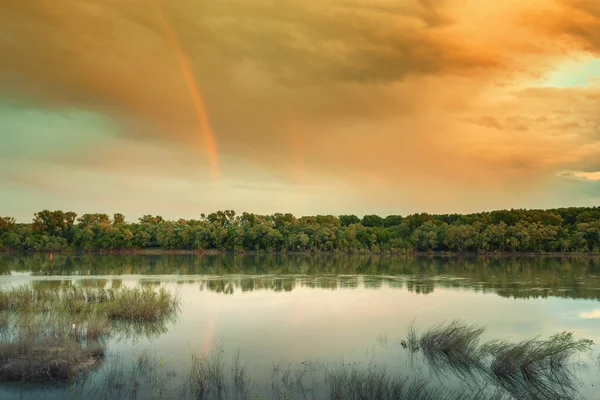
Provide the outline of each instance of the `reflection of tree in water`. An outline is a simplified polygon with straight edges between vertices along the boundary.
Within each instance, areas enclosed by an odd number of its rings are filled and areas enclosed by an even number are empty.
[[[200,282],[200,290],[207,290],[212,291],[218,293],[229,294],[233,294],[235,290],[235,287],[232,281],[223,279],[212,279]]]
[[[364,281],[364,287],[367,289],[377,289],[382,287],[383,281],[380,279],[374,278],[376,279],[370,278],[366,278]]]
[[[68,288],[73,286],[73,282],[70,280],[35,280],[30,282],[33,289],[41,291],[48,290],[58,290]]]
[[[322,289],[327,289],[334,290],[338,289],[338,278],[336,277],[324,277],[317,280],[317,288]]]
[[[291,292],[294,288],[295,287],[295,283],[293,280],[287,279],[283,281],[283,290],[287,292]]]
[[[241,279],[240,284],[241,290],[244,292],[252,291],[255,290],[255,281],[257,280],[250,278],[244,278],[246,279]]]
[[[122,279],[112,279],[111,284],[111,288],[114,289],[118,289],[123,286],[121,285],[123,284]]]
[[[339,287],[341,288],[350,289],[354,289],[359,287],[359,282],[358,277],[354,276],[343,276],[339,277]]]
[[[153,287],[160,286],[162,282],[160,280],[156,280],[140,279],[139,282],[138,282],[140,286],[145,287]]]
[[[319,254],[207,255],[76,255],[57,254],[52,261],[44,254],[27,255],[0,254],[0,271],[6,274],[14,272],[30,272],[36,276],[67,275],[119,275],[123,274],[152,275],[204,275],[219,276],[244,275],[244,283],[236,277],[228,287],[226,283],[213,282],[207,289],[220,293],[232,293],[238,289],[245,292],[255,290],[290,291],[298,284],[309,288],[330,289],[359,287],[359,276],[365,276],[363,286],[373,288],[384,286],[400,288],[406,280],[419,281],[406,286],[411,290],[420,293],[431,293],[433,288],[469,288],[476,291],[494,291],[503,296],[512,297],[540,297],[549,296],[600,299],[600,291],[593,289],[600,286],[600,257],[594,257],[458,257],[424,256],[415,257],[376,255]],[[287,276],[285,285],[279,281]],[[277,279],[265,277],[276,275]]]
[[[406,283],[407,290],[414,293],[421,294],[429,294],[433,292],[435,287],[435,283],[431,280],[427,281],[418,281],[408,280]]]
[[[77,282],[81,287],[88,288],[102,289],[105,288],[108,283],[108,279],[82,279]]]

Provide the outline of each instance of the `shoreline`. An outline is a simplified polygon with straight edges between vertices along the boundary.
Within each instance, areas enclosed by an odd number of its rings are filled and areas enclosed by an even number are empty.
[[[236,251],[211,249],[205,250],[170,249],[157,249],[129,249],[107,250],[59,250],[55,251],[15,250],[0,249],[0,254],[19,254],[24,255],[47,254],[72,255],[112,255],[116,256],[123,255],[141,256],[148,255],[186,255],[209,256],[366,256],[399,257],[448,257],[457,258],[466,257],[470,258],[477,257],[493,257],[504,258],[527,257],[572,257],[587,258],[600,257],[600,252],[483,252],[399,252],[384,251],[376,252],[371,251],[353,252],[300,251]]]

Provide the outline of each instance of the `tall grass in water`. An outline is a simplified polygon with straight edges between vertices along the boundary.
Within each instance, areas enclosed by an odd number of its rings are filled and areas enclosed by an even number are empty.
[[[290,364],[284,367],[274,364],[272,376],[263,382],[254,382],[248,377],[246,368],[240,364],[238,353],[228,364],[223,348],[219,347],[209,354],[197,355],[190,351],[190,372],[187,385],[182,386],[180,381],[172,379],[165,381],[160,377],[176,375],[167,371],[160,372],[163,359],[147,358],[142,362],[137,359],[128,368],[118,359],[105,364],[103,370],[104,383],[100,385],[91,385],[91,389],[79,386],[78,393],[80,397],[109,399],[120,398],[156,398],[240,400],[262,399],[266,400],[297,399],[368,400],[372,399],[443,400],[449,399],[498,400],[510,398],[504,393],[490,391],[486,387],[450,389],[439,382],[432,382],[422,378],[406,378],[396,371],[390,371],[384,366],[369,363],[368,367],[352,365],[326,364],[310,361]]]
[[[235,354],[233,360],[231,368],[231,375],[233,379],[234,392],[238,395],[239,398],[247,397],[250,386],[248,382],[248,370],[246,365],[241,363],[240,356],[240,351],[238,350]]]
[[[480,339],[485,329],[483,327],[479,327],[455,320],[448,324],[443,324],[435,326],[424,333],[419,340],[420,347],[431,368],[437,373],[445,374],[450,372],[455,373],[460,376],[467,382],[471,382],[475,373],[480,371],[483,367],[482,362],[486,354],[479,345]]]
[[[306,361],[298,364],[294,363],[290,363],[285,366],[278,364],[273,365],[271,380],[271,391],[274,397],[279,398],[289,398],[292,394],[296,397],[301,398],[314,398],[315,393],[318,392],[318,385],[316,377],[319,373],[325,377],[327,372],[323,371],[321,363],[310,361]]]
[[[410,320],[407,330],[407,339],[400,342],[403,348],[408,348],[411,353],[415,353],[420,350],[418,336],[416,331],[415,324],[416,319]]]
[[[134,288],[104,289],[102,285],[95,287],[83,287],[67,286],[51,287],[39,285],[33,287],[23,286],[0,291],[0,380],[59,380],[70,379],[94,365],[102,359],[104,339],[113,329],[122,333],[146,333],[150,336],[167,330],[167,322],[177,315],[180,305],[180,298],[162,289],[156,291],[152,288]]]
[[[208,355],[203,353],[200,354],[190,351],[191,363],[189,378],[189,383],[191,391],[199,400],[213,396],[221,395],[225,389],[225,378],[224,369],[223,348],[220,344],[217,348]]]
[[[358,400],[369,399],[394,400],[398,399],[417,400],[484,400],[489,399],[500,400],[509,398],[506,394],[496,391],[490,391],[483,385],[476,387],[472,386],[464,390],[453,390],[441,385],[433,384],[426,379],[418,378],[409,379],[397,374],[391,374],[384,368],[373,365],[369,365],[367,369],[349,368],[335,369],[327,373],[327,379],[330,385],[329,398],[333,400]]]
[[[443,373],[452,372],[462,377],[464,382],[475,382],[481,378],[487,379],[493,384],[501,387],[516,398],[523,399],[569,398],[575,391],[575,384],[572,359],[577,354],[590,349],[594,342],[586,339],[575,340],[572,333],[565,332],[552,336],[549,340],[531,339],[515,343],[504,341],[492,341],[479,346],[479,340],[485,329],[454,320],[451,324],[435,326],[422,335],[420,343],[424,356],[434,373]]]
[[[110,301],[106,302],[104,306],[104,310],[109,318],[114,319],[124,319],[140,321],[154,321],[164,317],[175,312],[179,309],[180,302],[179,297],[173,295],[162,287],[157,291],[149,287],[131,289],[123,288],[118,290],[110,289],[111,294]]]
[[[9,344],[0,344],[0,380],[35,381],[69,380],[95,366],[104,354],[104,350],[98,346],[90,347],[82,346],[78,343],[68,338],[61,338],[57,339],[47,338],[41,340],[21,341]]]
[[[420,342],[420,346],[426,354],[430,354],[443,353],[449,357],[469,361],[475,361],[479,360],[478,346],[480,338],[485,328],[467,324],[458,320],[454,320],[449,324],[443,324],[435,326],[424,333],[421,337]]]
[[[180,298],[170,293],[163,288],[155,291],[152,287],[132,288],[122,287],[109,289],[89,287],[63,287],[53,290],[41,287],[37,288],[23,286],[0,291],[0,311],[6,310],[16,312],[35,312],[62,311],[74,314],[83,314],[100,313],[111,319],[116,319],[140,321],[154,321],[177,312],[180,306]]]
[[[101,333],[94,330],[99,328],[95,324],[93,329],[88,326],[81,331],[74,332],[71,325],[65,327],[61,320],[55,316],[46,315],[42,316],[26,316],[10,321],[13,328],[10,332],[3,332],[3,340],[0,344],[0,380],[37,381],[62,381],[71,379],[97,365],[104,353],[103,348],[96,339]]]
[[[547,340],[541,340],[537,338],[514,343],[499,341],[486,344],[487,349],[494,357],[491,363],[491,371],[496,381],[517,397],[524,398],[563,398],[573,393],[576,389],[573,370],[573,357],[578,353],[590,350],[593,342],[587,339],[576,340],[571,332],[564,332],[553,336]]]
[[[415,399],[419,400],[458,399],[560,399],[572,398],[567,395],[558,396],[556,391],[533,389],[516,390],[514,384],[503,384],[497,379],[474,379],[472,383],[451,387],[429,376],[414,374],[406,376],[399,371],[372,361],[366,365],[361,363],[333,364],[308,361],[281,366],[274,363],[272,376],[264,381],[256,382],[251,379],[246,368],[240,361],[240,356],[237,352],[232,359],[226,356],[222,346],[207,354],[197,354],[191,351],[189,360],[177,360],[177,364],[189,368],[187,373],[176,375],[183,370],[174,370],[171,361],[166,362],[161,358],[151,358],[145,353],[134,359],[128,367],[121,359],[107,360],[100,368],[98,375],[103,380],[85,379],[75,381],[79,398],[98,399],[137,398],[217,399],[221,400],[236,399],[347,399],[351,400],[374,399]],[[556,351],[548,353],[555,364],[568,364],[568,360],[562,356],[561,348],[566,348],[557,342]],[[496,360],[501,353],[500,348],[485,350],[491,352],[485,362]],[[492,342],[483,346],[499,346],[506,343]]]
[[[98,342],[110,333],[110,326],[108,320],[104,317],[96,315],[85,317],[53,312],[47,313],[33,313],[15,314],[3,312],[0,313],[3,323],[7,325],[9,329],[0,329],[0,343],[7,344],[26,338],[38,340],[38,339],[51,338],[57,339],[66,338],[70,339],[78,343]]]

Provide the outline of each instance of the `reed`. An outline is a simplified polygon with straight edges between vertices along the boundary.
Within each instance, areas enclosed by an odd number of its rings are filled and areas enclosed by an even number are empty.
[[[162,288],[155,290],[151,287],[145,287],[131,288],[125,287],[105,289],[101,287],[62,287],[53,290],[43,287],[36,287],[22,286],[0,291],[0,311],[25,312],[38,312],[63,311],[72,314],[82,314],[87,315],[98,313],[105,315],[109,319],[144,321],[156,321],[179,310],[181,302],[179,296],[171,293]]]

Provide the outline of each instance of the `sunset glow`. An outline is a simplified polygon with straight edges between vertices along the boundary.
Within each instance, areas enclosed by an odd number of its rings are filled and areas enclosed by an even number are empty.
[[[496,209],[592,206],[600,203],[600,3],[595,0],[550,0],[516,1],[328,0],[321,2],[244,0],[136,2],[65,0],[57,2],[8,2],[0,13],[0,21],[6,33],[0,39],[0,125],[3,131],[0,147],[0,208],[24,221],[41,208],[122,212],[133,217],[156,212],[170,218],[191,217],[220,208],[260,213],[289,212],[296,214],[356,214],[463,213]]]
[[[199,87],[187,57],[182,48],[176,36],[162,12],[158,9],[158,14],[160,18],[161,24],[170,42],[177,57],[182,73],[190,92],[195,110],[197,114],[200,128],[208,151],[212,173],[214,177],[218,179],[220,174],[217,145],[214,134],[210,125],[209,117],[206,111]]]

